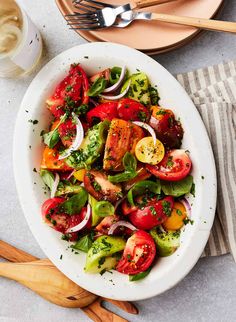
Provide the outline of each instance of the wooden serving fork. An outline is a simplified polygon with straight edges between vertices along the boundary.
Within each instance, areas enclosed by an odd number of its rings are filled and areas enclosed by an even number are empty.
[[[0,257],[4,258],[15,263],[0,262],[0,276],[6,277],[16,281],[26,286],[47,300],[57,305],[69,308],[81,308],[93,321],[98,322],[106,321],[107,322],[128,322],[127,320],[108,310],[102,307],[102,302],[105,301],[109,302],[127,312],[133,314],[138,314],[137,308],[131,303],[123,301],[117,301],[105,298],[102,298],[85,290],[70,280],[54,266],[50,260],[46,259],[39,259],[5,242],[0,240]]]

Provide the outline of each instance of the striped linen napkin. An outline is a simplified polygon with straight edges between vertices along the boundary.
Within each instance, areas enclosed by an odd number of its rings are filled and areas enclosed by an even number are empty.
[[[217,190],[217,207],[215,221],[206,247],[202,256],[215,256],[225,254],[230,252],[236,262],[236,60],[225,64],[221,64],[175,76],[190,96],[198,110],[206,127],[212,146],[215,158],[216,164],[218,185]]]

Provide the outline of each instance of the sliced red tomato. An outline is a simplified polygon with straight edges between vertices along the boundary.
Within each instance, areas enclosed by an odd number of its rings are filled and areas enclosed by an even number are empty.
[[[80,65],[72,64],[68,74],[57,86],[53,94],[46,102],[47,106],[55,117],[58,118],[65,113],[65,108],[71,108],[79,106],[83,104],[88,104],[89,98],[87,94],[88,88],[89,90],[89,85],[88,80],[86,74]]]
[[[170,110],[161,108],[157,106],[153,106],[152,109],[152,116],[150,120],[150,125],[155,129],[157,136],[157,137],[166,147],[171,148],[178,148],[182,145],[181,144],[183,136],[183,129],[180,122],[175,119],[174,113]]]
[[[120,273],[133,275],[142,272],[146,271],[151,265],[154,259],[156,254],[156,250],[155,243],[152,237],[145,231],[139,230],[132,235],[127,241],[122,257],[116,266],[116,270],[120,272]]]
[[[109,215],[111,216],[107,216],[96,226],[95,230],[101,234],[103,235],[107,235],[108,233],[109,228],[115,223],[119,221],[120,219],[118,215]]]
[[[102,121],[106,119],[109,120],[111,120],[118,117],[117,109],[118,103],[116,102],[108,102],[99,105],[89,111],[86,116],[87,120],[90,123],[88,124],[93,124],[94,120],[97,120]]]
[[[87,207],[83,207],[80,213],[79,214],[69,215],[60,211],[59,209],[59,205],[65,201],[67,199],[58,197],[48,199],[43,203],[42,207],[42,211],[41,209],[43,219],[50,227],[64,234],[65,234],[68,229],[73,227],[77,225],[83,220],[85,216],[87,211]],[[72,241],[76,240],[78,237],[78,233],[76,232],[68,234],[69,240]],[[92,224],[88,222],[88,223],[85,228],[90,228]]]
[[[124,98],[119,101],[118,108],[117,107],[118,113],[118,117],[124,120],[131,121],[139,121],[146,122],[150,119],[150,114],[149,110],[145,106],[138,102],[132,99],[128,98]]]
[[[71,119],[69,119],[67,120],[59,126],[58,131],[62,142],[65,147],[69,147],[72,144],[76,134],[76,126]]]
[[[172,209],[173,209],[174,201],[173,197],[169,196],[168,196],[160,200],[154,200],[155,198],[149,202],[148,202],[146,206],[140,208],[130,213],[129,218],[132,224],[136,227],[143,230],[149,230],[156,226],[161,224],[165,221],[167,220],[168,216],[170,216]]]
[[[89,81],[92,83],[96,81],[97,79],[102,77],[106,79],[108,81],[109,81],[110,75],[110,68],[108,68],[96,74],[91,77],[90,77]]]
[[[54,170],[61,171],[69,171],[74,169],[70,167],[69,167],[64,160],[59,160],[59,153],[55,148],[51,149],[50,148],[46,146],[43,152],[43,156],[41,164],[41,168],[44,169]]]
[[[137,210],[139,208],[136,206],[131,206],[127,200],[126,198],[122,203],[121,206],[122,212],[124,216],[125,214],[125,216],[130,214],[132,212]]]
[[[186,177],[189,173],[191,169],[191,164],[192,166],[191,160],[188,154],[182,149],[177,149],[175,150],[171,150],[166,153],[162,161],[158,164],[154,166],[155,165],[146,165],[146,168],[149,172],[162,180],[171,181],[178,181]]]
[[[122,190],[120,185],[118,184],[114,184],[109,181],[106,174],[102,172],[94,170],[90,170],[92,171],[86,171],[85,175],[84,176],[84,184],[85,188],[95,199],[100,200],[107,200],[111,202],[115,202],[120,199]]]

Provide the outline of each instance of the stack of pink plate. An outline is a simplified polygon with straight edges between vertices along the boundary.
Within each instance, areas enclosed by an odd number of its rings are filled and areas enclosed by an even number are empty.
[[[129,26],[123,29],[115,28],[111,28],[95,31],[90,31],[78,30],[78,32],[82,37],[91,42],[98,41],[113,42],[126,45],[137,49],[151,55],[169,51],[180,47],[191,41],[199,32],[199,30],[195,28],[176,25],[154,21],[135,21]],[[146,11],[150,11],[162,13],[196,17],[203,18],[213,18],[218,12],[222,6],[224,1],[222,0],[178,0],[176,1],[144,9]],[[72,0],[56,0],[59,9],[63,15],[73,13],[76,9],[73,7]],[[128,0],[113,0],[111,4],[116,5],[128,3]],[[111,1],[103,0],[103,2],[111,3]]]

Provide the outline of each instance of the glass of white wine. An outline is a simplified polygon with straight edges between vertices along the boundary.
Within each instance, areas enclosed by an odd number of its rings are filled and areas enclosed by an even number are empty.
[[[35,25],[32,22],[16,1],[12,0],[0,0],[0,77],[16,78],[24,75],[28,73],[36,66],[40,59],[42,51],[42,41],[41,36]]]

